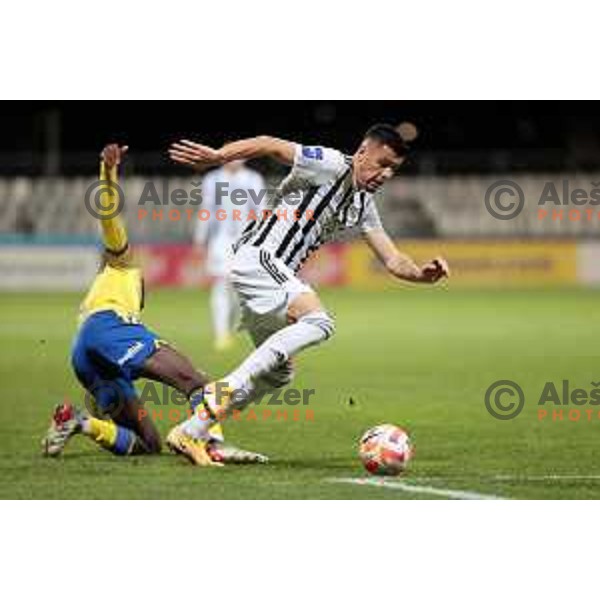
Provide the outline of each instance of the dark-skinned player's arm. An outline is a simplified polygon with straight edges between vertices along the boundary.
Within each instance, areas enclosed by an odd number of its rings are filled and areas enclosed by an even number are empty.
[[[407,255],[399,251],[393,241],[383,229],[373,229],[364,233],[365,240],[374,253],[384,265],[389,273],[401,280],[418,283],[435,283],[441,279],[449,276],[449,268],[444,258],[438,257],[420,267]]]
[[[132,254],[129,244],[126,228],[117,208],[120,201],[125,200],[119,197],[118,178],[118,168],[127,152],[129,147],[116,144],[110,144],[105,146],[101,154],[100,172],[99,203],[96,207],[99,218],[106,261],[113,266],[128,267],[132,261]]]
[[[229,143],[218,149],[213,148],[187,140],[181,140],[171,145],[169,149],[170,158],[177,163],[191,167],[198,171],[202,171],[215,166],[219,166],[235,160],[245,160],[263,157],[269,157],[285,165],[293,165],[296,145],[288,141],[268,136],[259,136]]]

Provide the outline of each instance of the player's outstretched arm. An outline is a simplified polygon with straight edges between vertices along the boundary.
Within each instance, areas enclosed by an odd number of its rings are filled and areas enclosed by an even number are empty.
[[[125,225],[118,211],[114,211],[118,201],[118,168],[129,148],[115,144],[108,144],[101,152],[100,179],[103,183],[100,188],[98,212],[103,242],[105,249],[105,258],[109,264],[125,266],[130,264],[132,257]]]
[[[420,267],[407,255],[399,251],[391,239],[383,229],[375,229],[365,233],[365,239],[375,254],[384,265],[389,273],[398,278],[407,281],[421,283],[435,283],[441,279],[449,276],[449,270],[446,261],[440,257],[436,258]]]
[[[219,166],[235,160],[244,160],[262,157],[269,157],[289,166],[294,163],[295,149],[295,144],[285,140],[268,136],[258,136],[258,137],[240,140],[226,144],[221,149],[216,149],[187,140],[181,140],[171,145],[169,149],[170,158],[176,163],[190,166],[199,171],[215,166]]]

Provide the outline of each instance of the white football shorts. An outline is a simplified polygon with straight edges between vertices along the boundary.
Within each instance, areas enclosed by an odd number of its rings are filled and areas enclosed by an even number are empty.
[[[230,280],[238,295],[241,312],[241,327],[247,329],[257,346],[273,333],[288,324],[287,313],[289,304],[300,294],[315,292],[309,285],[296,276],[294,272],[281,261],[265,250],[250,245],[239,248],[231,261]]]

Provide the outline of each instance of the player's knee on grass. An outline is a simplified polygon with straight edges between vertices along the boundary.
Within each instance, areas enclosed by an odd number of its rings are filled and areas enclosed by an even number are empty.
[[[162,446],[161,439],[157,429],[154,423],[148,415],[146,415],[142,418],[138,418],[137,434],[141,439],[144,445],[146,453],[153,454],[157,454],[161,452]],[[134,406],[132,410],[136,410],[139,416],[139,409]]]
[[[158,432],[151,421],[145,422],[145,418],[144,421],[140,421],[139,425],[135,429],[135,434],[139,443],[135,444],[132,454],[159,454],[162,449],[162,443]]]
[[[144,453],[153,454],[160,453],[162,448],[162,444],[160,436],[154,423],[150,417],[144,410],[144,408],[139,399],[131,399],[123,408],[120,414],[114,418],[116,423],[133,431],[139,439],[140,443],[133,453],[139,454]]]
[[[144,436],[143,441],[147,453],[152,454],[159,454],[162,449],[162,443],[160,437],[156,431],[148,434]]]

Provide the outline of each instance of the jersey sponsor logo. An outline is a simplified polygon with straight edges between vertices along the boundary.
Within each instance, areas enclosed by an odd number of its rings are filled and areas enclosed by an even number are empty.
[[[323,160],[324,155],[322,147],[312,147],[304,146],[302,149],[302,154],[305,158],[317,160]]]
[[[360,213],[359,208],[352,204],[350,204],[346,213],[346,224],[358,223]]]

